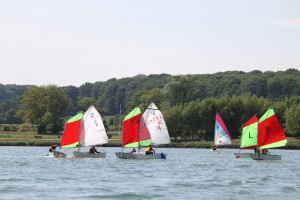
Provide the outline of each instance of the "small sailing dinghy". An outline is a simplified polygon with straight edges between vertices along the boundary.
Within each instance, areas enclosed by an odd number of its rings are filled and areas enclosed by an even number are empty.
[[[259,119],[258,128],[257,147],[261,150],[273,148],[286,146],[287,142],[286,135],[273,109],[268,109],[263,116]],[[253,155],[250,156],[255,160],[281,160],[281,155],[274,155],[257,153]]]
[[[241,140],[240,149],[238,153],[234,153],[236,158],[252,158],[252,157],[254,154],[254,149],[257,148],[257,142],[258,124],[258,118],[255,116],[254,116],[243,125]],[[251,149],[253,151],[251,152],[245,152],[241,153],[242,148],[243,150],[247,149]]]
[[[105,158],[106,156],[106,152],[100,151],[101,152],[90,153],[86,151],[85,152],[81,151],[80,150],[81,147],[89,147],[98,145],[102,145],[108,143],[108,138],[107,133],[102,120],[101,116],[94,106],[92,104],[84,114],[82,120],[82,125],[80,129],[79,136],[79,140],[78,151],[74,151],[73,153],[75,157],[84,158]]]
[[[86,152],[80,151],[80,147],[89,147],[103,144],[108,143],[108,139],[107,135],[101,116],[94,106],[92,104],[84,114],[81,112],[76,115],[68,120],[65,126],[65,129],[61,141],[60,148],[66,148],[67,150],[71,148],[78,148],[78,151],[73,152],[75,157],[84,158],[106,158],[106,152],[100,152],[91,154],[87,150]],[[59,157],[66,156],[65,152],[55,151],[54,156]]]
[[[218,149],[216,148],[219,146],[227,145],[232,144],[231,137],[229,132],[224,122],[221,117],[218,113],[216,113],[214,138],[214,145],[212,149],[213,152],[217,152],[220,153]]]
[[[156,146],[170,143],[170,139],[166,124],[164,120],[163,116],[161,112],[153,102],[148,107],[142,116],[140,108],[136,107],[125,117],[123,122],[122,139],[122,152],[116,152],[116,157],[124,159],[166,159],[166,154],[162,153],[146,154],[144,152],[140,152],[140,147],[146,147],[150,145]],[[131,153],[127,152],[123,152],[124,148],[138,148],[138,152]]]

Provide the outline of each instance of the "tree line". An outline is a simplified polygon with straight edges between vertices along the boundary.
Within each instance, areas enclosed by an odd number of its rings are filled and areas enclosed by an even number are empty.
[[[110,120],[109,124],[118,124],[119,114],[124,115],[138,105],[143,109],[153,101],[161,109],[165,117],[171,136],[176,137],[194,139],[211,139],[213,131],[215,114],[219,112],[234,138],[240,135],[242,124],[254,115],[261,116],[266,109],[270,107],[274,108],[286,130],[290,134],[299,137],[300,128],[295,124],[299,124],[299,120],[300,72],[295,69],[289,69],[285,71],[271,72],[262,72],[257,70],[246,73],[241,71],[230,71],[221,73],[172,76],[167,74],[147,75],[138,75],[134,77],[118,79],[111,79],[104,82],[86,83],[78,87],[72,86],[60,87],[52,85],[38,87],[30,85],[25,86],[13,85],[0,85],[0,123],[21,123],[28,122],[38,125],[38,130],[42,133],[48,130],[54,133],[63,130],[64,120],[67,116],[71,116],[93,104],[98,108],[102,115],[114,115],[115,117]]]

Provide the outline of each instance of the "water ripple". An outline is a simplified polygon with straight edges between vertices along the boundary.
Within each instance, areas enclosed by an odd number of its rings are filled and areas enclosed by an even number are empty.
[[[213,154],[207,149],[161,149],[168,154],[167,160],[125,160],[119,159],[113,154],[121,148],[105,148],[107,159],[99,159],[49,158],[44,156],[48,148],[44,147],[0,147],[1,155],[0,169],[1,173],[0,182],[1,199],[29,199],[33,200],[44,199],[89,199],[153,199],[158,200],[173,199],[177,200],[209,199],[233,200],[248,199],[294,199],[300,193],[300,160],[300,151],[278,150],[277,153],[282,155],[283,160],[279,162],[261,162],[248,159],[235,159],[233,153],[237,151],[233,149],[225,149],[219,154]]]

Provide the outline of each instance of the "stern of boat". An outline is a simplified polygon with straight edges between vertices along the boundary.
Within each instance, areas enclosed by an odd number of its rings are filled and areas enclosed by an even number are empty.
[[[281,160],[281,155],[271,155],[259,154],[255,154],[250,156],[255,160],[272,160],[270,161],[275,160]]]

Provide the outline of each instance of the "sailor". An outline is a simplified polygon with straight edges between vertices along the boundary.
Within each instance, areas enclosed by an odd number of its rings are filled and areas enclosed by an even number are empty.
[[[155,154],[155,152],[151,145],[150,145],[146,148],[145,153],[146,155]]]
[[[96,146],[92,146],[89,151],[90,154],[99,153],[95,147]]]
[[[136,153],[136,149],[134,147],[131,152],[132,154],[135,153]]]
[[[217,150],[216,145],[213,145],[212,148],[213,151],[216,151]]]
[[[56,147],[55,143],[54,145],[53,143],[49,149],[49,152],[55,152]]]
[[[262,152],[262,154],[267,155],[269,154],[269,151],[267,149],[263,149]]]

